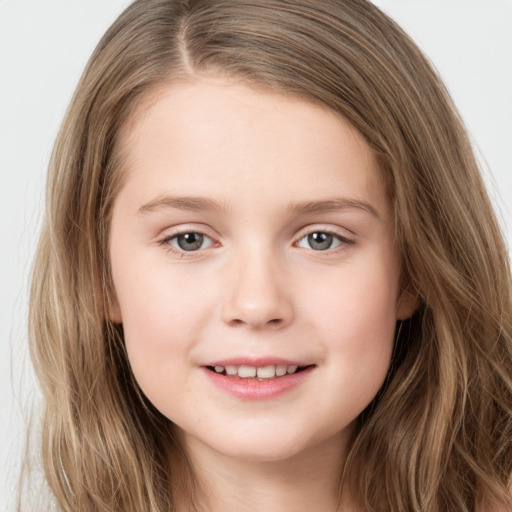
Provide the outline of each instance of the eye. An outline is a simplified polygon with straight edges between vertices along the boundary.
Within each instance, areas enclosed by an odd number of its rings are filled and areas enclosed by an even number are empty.
[[[182,251],[189,252],[196,251],[210,247],[213,243],[212,239],[205,235],[201,233],[195,232],[188,232],[175,235],[169,238],[165,242],[167,243],[177,250]]]
[[[336,248],[343,244],[349,244],[353,242],[337,234],[323,231],[316,231],[303,236],[297,243],[298,246],[318,251],[324,251]]]

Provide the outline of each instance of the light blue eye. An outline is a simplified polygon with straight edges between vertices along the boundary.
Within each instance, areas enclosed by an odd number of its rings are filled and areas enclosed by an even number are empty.
[[[212,240],[208,237],[200,233],[194,232],[181,233],[183,234],[176,235],[169,239],[169,244],[177,249],[188,252],[195,251],[206,248],[212,245]]]
[[[332,234],[328,232],[322,232],[320,231],[311,233],[303,237],[299,241],[298,246],[301,247],[312,249],[316,251],[324,251],[335,248],[341,245],[343,242],[342,238],[336,235]]]

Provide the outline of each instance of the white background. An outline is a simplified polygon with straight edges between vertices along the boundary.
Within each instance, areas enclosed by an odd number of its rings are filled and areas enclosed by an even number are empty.
[[[26,327],[28,279],[43,208],[45,172],[54,139],[75,85],[94,46],[108,26],[129,2],[125,0],[0,0],[0,350],[0,512],[12,511],[21,451],[32,398],[37,399],[37,387],[28,362]],[[430,57],[444,78],[464,118],[484,166],[491,194],[499,211],[509,244],[512,240],[512,99],[512,0],[375,0],[376,4],[385,10],[407,30]]]

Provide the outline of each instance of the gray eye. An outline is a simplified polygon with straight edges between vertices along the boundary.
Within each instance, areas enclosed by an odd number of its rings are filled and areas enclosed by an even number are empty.
[[[333,242],[333,236],[328,233],[319,232],[317,233],[312,233],[307,236],[308,243],[311,248],[315,250],[325,250],[330,248]]]
[[[175,247],[183,251],[195,251],[207,247],[211,244],[211,240],[203,234],[194,232],[190,232],[177,235],[170,240],[170,244]]]
[[[328,232],[320,232],[314,232],[304,236],[299,241],[298,246],[310,249],[317,251],[325,251],[337,247],[343,243],[342,238]]]

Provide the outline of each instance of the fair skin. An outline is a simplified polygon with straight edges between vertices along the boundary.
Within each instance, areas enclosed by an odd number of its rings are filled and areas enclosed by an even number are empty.
[[[336,511],[339,477],[355,419],[371,401],[384,381],[390,360],[396,321],[412,314],[413,301],[401,291],[399,259],[393,231],[393,216],[382,172],[373,153],[359,133],[328,110],[299,99],[259,90],[220,77],[165,86],[142,103],[123,135],[125,152],[124,182],[113,207],[110,254],[117,303],[111,319],[123,324],[127,352],[135,377],[150,401],[173,423],[203,491],[199,503],[208,512],[256,510],[275,511]]]

